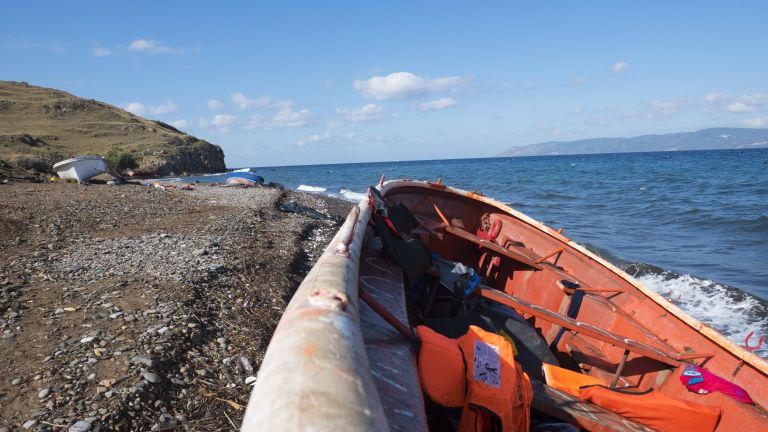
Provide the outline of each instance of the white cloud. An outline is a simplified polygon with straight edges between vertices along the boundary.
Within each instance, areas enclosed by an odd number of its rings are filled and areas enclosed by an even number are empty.
[[[447,97],[423,103],[420,105],[419,109],[423,111],[434,110],[445,109],[456,105],[457,103],[453,98]]]
[[[216,126],[227,126],[235,123],[238,119],[235,115],[219,114],[215,114],[211,122],[211,125]]]
[[[768,117],[756,117],[758,118],[746,119],[740,122],[746,126],[754,128],[762,128],[768,126]]]
[[[212,99],[208,100],[207,105],[209,109],[215,111],[220,109],[224,107],[223,103],[215,99]]]
[[[757,111],[764,105],[768,104],[768,93],[762,93],[746,94],[738,96],[720,92],[710,93],[701,98],[702,109],[706,111],[713,105],[726,112],[739,113],[745,113]]]
[[[335,85],[335,81],[330,79],[324,82],[324,86],[329,89],[334,87]]]
[[[520,89],[524,91],[528,91],[533,89],[534,88],[534,84],[532,82],[528,81],[525,81],[527,82],[523,82],[520,86]]]
[[[583,77],[573,77],[569,79],[569,85],[576,87],[580,86],[586,83],[587,79]]]
[[[706,95],[702,98],[702,102],[705,103],[720,103],[725,101],[730,98],[729,97],[729,96],[723,93],[714,92]]]
[[[745,95],[739,96],[739,100],[747,104],[764,104],[768,103],[768,93],[755,93],[757,94]]]
[[[246,122],[242,127],[247,130],[255,129],[257,127],[268,127],[269,123],[263,115],[259,114],[255,114],[250,116]]]
[[[125,111],[127,111],[133,114],[138,115],[142,115],[144,111],[145,108],[143,104],[139,102],[131,102],[124,107]]]
[[[455,76],[432,79],[418,76],[409,72],[398,72],[383,76],[374,76],[366,80],[354,80],[353,87],[365,98],[377,100],[387,100],[391,99],[402,100],[421,98],[436,92],[452,90],[461,85],[467,82],[467,79]]]
[[[189,126],[189,122],[187,120],[183,119],[178,119],[180,120],[171,121],[169,124],[174,127],[178,129],[184,129],[188,127]]]
[[[314,134],[303,140],[300,140],[296,142],[297,145],[302,146],[308,143],[318,142],[328,140],[332,137],[331,136],[330,131],[326,131],[325,133],[321,134]]]
[[[725,105],[723,108],[725,111],[735,113],[743,113],[752,112],[756,111],[756,108],[739,101],[737,101]]]
[[[354,139],[356,136],[356,134],[352,132],[347,132],[349,133],[345,133],[344,138],[350,140]]]
[[[262,108],[267,107],[271,105],[271,99],[265,96],[255,99],[251,99],[243,94],[241,93],[234,93],[231,97],[231,101],[237,105],[243,111],[253,107]]]
[[[623,61],[619,61],[621,62],[614,63],[611,68],[612,72],[616,73],[620,73],[625,72],[630,69],[630,64],[626,62]]]
[[[131,42],[128,49],[132,51],[145,53],[156,54],[168,53],[171,54],[182,54],[186,51],[184,49],[171,47],[172,46],[160,45],[156,40],[140,39],[136,39]]]
[[[99,47],[92,49],[92,55],[96,57],[100,57],[109,56],[112,54],[111,50],[105,48]]]
[[[688,106],[689,102],[683,99],[684,100],[656,100],[649,102],[650,106],[660,112],[660,113],[668,115],[678,111]]]
[[[306,109],[294,110],[289,106],[288,106],[278,111],[272,118],[270,125],[277,127],[288,127],[290,128],[304,126],[311,116],[311,112]]]
[[[259,127],[269,129],[273,127],[282,128],[294,128],[304,126],[309,123],[312,116],[311,110],[305,109],[294,110],[292,107],[293,103],[289,101],[281,101],[270,105],[273,107],[281,107],[277,112],[270,116],[263,114],[254,114],[249,117],[247,121],[243,124],[243,128],[249,130]],[[329,122],[329,127],[333,126]]]
[[[160,105],[154,106],[150,106],[148,109],[149,112],[154,115],[160,115],[165,114],[172,113],[178,110],[178,106],[171,100],[167,100],[166,103]]]
[[[347,120],[354,122],[363,122],[381,120],[388,116],[382,107],[374,104],[367,104],[360,108],[338,108],[336,113],[343,114]]]

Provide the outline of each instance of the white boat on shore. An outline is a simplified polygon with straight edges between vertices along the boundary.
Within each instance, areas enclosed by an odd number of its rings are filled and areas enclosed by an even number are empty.
[[[80,184],[95,176],[105,172],[107,168],[106,163],[104,158],[95,156],[81,156],[58,162],[52,166],[61,179],[72,179],[77,180]]]

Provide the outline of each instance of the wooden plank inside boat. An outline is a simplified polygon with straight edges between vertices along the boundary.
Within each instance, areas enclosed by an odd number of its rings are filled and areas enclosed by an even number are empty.
[[[411,342],[398,332],[367,305],[360,301],[360,318],[365,347],[374,379],[390,429],[398,431],[428,431],[425,410],[416,362],[416,355]],[[384,257],[380,241],[369,232],[365,239],[360,262],[359,289],[370,296],[402,323],[408,323],[404,287],[403,272],[399,267]]]

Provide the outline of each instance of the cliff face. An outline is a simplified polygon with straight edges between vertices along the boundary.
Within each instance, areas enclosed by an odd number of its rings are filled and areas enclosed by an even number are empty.
[[[225,171],[224,154],[220,147],[194,137],[164,123],[145,119],[108,104],[93,100],[86,100],[58,90],[33,86],[24,83],[0,81],[0,160],[40,170],[51,167],[53,163],[70,157],[82,155],[105,155],[112,150],[131,154],[139,164],[139,170],[153,171],[161,175],[173,172],[208,173]]]

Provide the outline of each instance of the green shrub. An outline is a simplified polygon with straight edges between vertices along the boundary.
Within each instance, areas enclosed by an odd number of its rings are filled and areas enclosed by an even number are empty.
[[[122,173],[125,169],[137,168],[139,164],[133,154],[129,152],[122,152],[116,149],[111,149],[105,157],[107,165],[112,172],[117,173]]]

